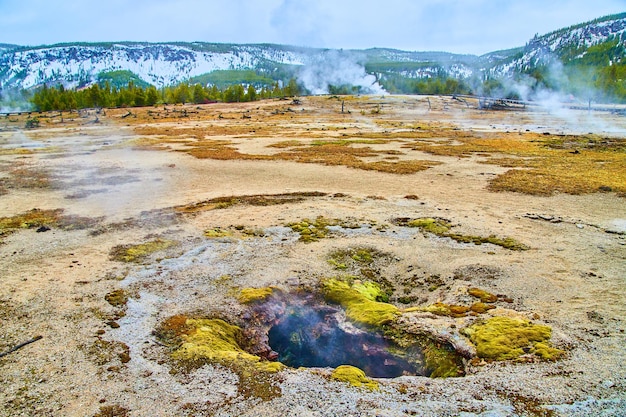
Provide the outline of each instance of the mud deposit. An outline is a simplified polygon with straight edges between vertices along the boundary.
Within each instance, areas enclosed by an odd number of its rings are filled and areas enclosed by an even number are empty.
[[[172,106],[82,114],[28,114],[0,118],[0,354],[0,416],[620,416],[626,409],[626,118],[612,113],[576,111],[553,113],[544,109],[487,112],[449,97],[317,97],[249,103]],[[39,117],[39,129],[24,129],[28,117]],[[280,303],[263,303],[281,293]]]

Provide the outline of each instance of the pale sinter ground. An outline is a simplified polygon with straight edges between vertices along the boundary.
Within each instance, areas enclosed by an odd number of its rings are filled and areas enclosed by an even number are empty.
[[[106,114],[69,115],[44,117],[39,129],[23,130],[25,115],[0,118],[0,173],[6,193],[0,196],[0,217],[10,217],[35,209],[64,209],[63,215],[98,220],[70,230],[54,227],[47,231],[24,228],[3,238],[0,248],[0,352],[40,334],[43,338],[0,359],[0,416],[83,416],[106,415],[151,416],[215,415],[252,416],[393,416],[626,415],[625,281],[626,277],[626,200],[613,192],[543,196],[487,191],[488,181],[510,169],[482,162],[487,156],[438,156],[403,148],[401,140],[367,147],[397,151],[395,158],[437,161],[441,164],[407,175],[288,161],[198,159],[172,149],[185,149],[183,144],[167,144],[170,149],[137,149],[137,127],[151,122],[123,117],[128,110],[111,110]],[[466,377],[441,379],[412,376],[380,380],[380,391],[371,391],[328,379],[331,370],[287,369],[275,377],[281,393],[268,401],[238,392],[238,376],[225,367],[207,365],[190,373],[171,374],[166,348],[152,335],[157,324],[177,313],[238,318],[243,309],[234,296],[233,288],[277,286],[285,290],[317,285],[321,278],[338,274],[326,260],[330,250],[359,246],[370,246],[394,256],[382,273],[400,289],[410,277],[439,277],[441,286],[409,289],[414,301],[402,307],[467,301],[466,289],[474,286],[512,298],[512,303],[499,302],[487,315],[522,316],[553,327],[552,343],[567,352],[561,361],[528,363],[490,362],[468,367]],[[163,128],[195,128],[215,137],[218,127],[236,126],[241,132],[212,138],[234,142],[242,154],[270,155],[281,150],[266,146],[286,140],[309,141],[327,133],[328,138],[350,138],[357,132],[403,131],[390,121],[417,124],[427,121],[453,123],[466,130],[491,132],[520,131],[584,134],[588,132],[624,141],[626,119],[607,113],[570,112],[567,118],[541,110],[486,112],[445,97],[424,97],[365,97],[345,103],[350,113],[340,114],[340,101],[326,98],[303,98],[299,106],[282,101],[184,106],[193,115],[156,121]],[[442,217],[451,221],[456,230],[468,235],[511,237],[531,247],[528,251],[513,251],[494,245],[462,244],[391,224],[392,218]],[[184,216],[171,215],[169,208],[217,197],[316,191],[328,194],[291,204],[261,206],[241,205]],[[319,216],[356,221],[373,227],[342,231],[318,242],[304,243],[285,224]],[[139,264],[111,260],[109,254],[113,246],[148,242],[158,237],[179,243]],[[204,230],[235,225],[264,230],[264,236],[224,239],[207,239]],[[130,294],[123,317],[104,297],[120,287]],[[50,182],[44,189],[22,184],[15,177],[49,178]],[[459,329],[475,318],[467,317],[452,320]]]

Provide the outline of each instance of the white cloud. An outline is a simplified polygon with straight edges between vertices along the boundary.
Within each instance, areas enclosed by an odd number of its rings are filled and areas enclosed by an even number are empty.
[[[522,46],[536,33],[543,34],[560,28],[606,15],[624,11],[624,0],[560,0],[548,2],[544,0],[509,1],[491,0],[282,0],[134,0],[111,0],[101,3],[72,0],[47,1],[41,0],[0,0],[0,42],[35,45],[77,41],[193,41],[245,43],[279,43],[334,48],[351,48],[386,47],[409,50],[440,50],[452,52],[481,54],[495,50]]]
[[[314,2],[305,2],[297,0],[283,0],[281,4],[272,11],[270,23],[275,32],[276,38],[281,40],[282,43],[304,46],[312,45],[319,46],[326,46],[325,38],[330,28],[331,18],[331,14],[327,11],[320,7],[320,3]]]

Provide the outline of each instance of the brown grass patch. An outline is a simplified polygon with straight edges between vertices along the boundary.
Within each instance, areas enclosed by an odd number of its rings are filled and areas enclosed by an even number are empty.
[[[195,203],[175,207],[175,211],[181,213],[192,213],[217,209],[222,209],[237,205],[267,206],[302,202],[308,198],[327,196],[327,193],[312,191],[314,192],[301,192],[274,194],[265,194],[238,196],[233,196],[219,197]]]
[[[3,148],[5,149],[0,149],[0,155],[31,155],[35,153],[34,151],[30,149],[20,148]]]
[[[265,160],[272,158],[268,156],[260,155],[244,154],[240,152],[234,147],[230,146],[230,142],[217,140],[205,140],[194,144],[193,144],[190,149],[183,151],[197,158],[202,159],[231,160]]]
[[[459,135],[441,142],[418,141],[403,146],[415,150],[420,150],[437,155],[463,157],[478,155],[488,158],[485,162],[505,167],[518,168],[507,172],[493,179],[488,188],[493,191],[510,191],[538,195],[550,195],[556,192],[579,194],[607,191],[626,192],[626,142],[622,139],[604,139],[593,136],[561,136],[532,133],[491,133],[478,136]]]
[[[301,146],[305,146],[307,144],[302,143],[301,141],[295,140],[286,140],[288,141],[283,141],[268,145],[268,147],[275,148],[279,148],[279,149],[295,147]]]
[[[195,157],[222,160],[278,160],[346,167],[398,174],[412,174],[438,164],[409,157],[411,151],[427,152],[435,156],[464,158],[477,155],[483,162],[516,169],[494,178],[488,186],[491,191],[510,191],[538,195],[550,195],[556,192],[578,194],[612,190],[622,196],[626,193],[626,147],[624,139],[605,138],[594,135],[555,135],[530,132],[480,132],[460,128],[442,121],[404,120],[391,102],[371,101],[365,97],[318,98],[310,97],[305,100],[300,111],[291,110],[279,101],[198,106],[167,106],[157,109],[132,109],[138,115],[128,122],[143,121],[134,128],[136,132],[146,137],[138,141],[148,147],[162,149],[169,144],[180,144],[183,151]],[[274,155],[255,155],[242,152],[233,140],[256,137],[285,138],[268,146],[278,150]],[[383,145],[398,141],[405,154],[393,148],[382,150],[367,145]],[[174,117],[199,121],[179,126],[173,125]],[[168,123],[155,122],[155,112],[161,114]],[[348,111],[341,113],[341,100],[348,104]],[[383,109],[374,117],[369,114],[371,109]]]
[[[101,219],[97,219],[77,216],[62,216],[63,209],[44,210],[36,209],[31,210],[14,216],[0,218],[0,242],[5,237],[19,230],[23,229],[44,228],[40,231],[46,231],[50,228],[55,227],[65,230],[81,230],[95,226]]]
[[[212,120],[208,124],[204,118],[202,126],[199,124],[194,126],[178,127],[173,126],[169,123],[153,123],[149,125],[143,125],[135,127],[134,131],[140,135],[153,136],[158,136],[170,138],[193,138],[201,140],[213,137],[236,137],[241,136],[246,137],[251,135],[258,136],[279,136],[295,132],[293,127],[286,130],[286,127],[275,123],[260,123],[253,121],[242,123],[234,123],[231,119],[219,120]]]
[[[333,166],[346,166],[351,168],[401,174],[410,174],[426,169],[435,164],[423,161],[399,161],[393,158],[404,153],[395,149],[375,150],[366,145],[383,145],[392,140],[411,138],[411,128],[398,131],[362,132],[359,126],[353,123],[350,115],[333,113],[316,107],[314,120],[308,112],[276,111],[281,109],[275,105],[254,109],[248,106],[245,114],[252,116],[244,121],[232,114],[225,116],[219,112],[209,115],[206,111],[204,120],[215,115],[217,119],[203,126],[199,125],[184,127],[173,126],[169,123],[156,123],[140,125],[134,128],[135,132],[145,137],[136,141],[137,146],[163,150],[169,144],[184,145],[183,151],[195,157],[222,160],[284,160],[305,163],[314,163]],[[307,144],[297,139],[289,139],[269,145],[269,147],[284,150],[272,155],[259,155],[244,153],[238,149],[232,139],[255,137],[259,136],[311,138],[316,139]],[[370,161],[374,158],[383,159],[380,161]],[[219,109],[229,109],[224,104]]]
[[[299,141],[292,140],[275,143],[269,146],[285,150],[272,155],[259,155],[242,153],[228,140],[201,139],[197,129],[168,129],[167,133],[174,137],[194,137],[196,141],[186,141],[187,148],[182,151],[201,159],[230,160],[279,160],[319,164],[331,166],[344,166],[352,168],[398,174],[411,174],[421,171],[438,164],[437,162],[416,160],[402,161],[388,159],[390,155],[396,156],[403,153],[396,150],[375,150],[367,146],[354,147],[355,144],[385,144],[387,140],[342,139],[332,140],[317,140],[307,145]],[[147,139],[142,142],[145,146],[163,149],[163,144],[172,143],[173,138],[168,137],[161,139]],[[385,160],[369,162],[364,161],[365,158],[378,158],[385,158]],[[137,130],[143,134],[149,134],[153,130],[145,128]],[[179,138],[178,143],[182,143]]]
[[[38,168],[23,162],[17,162],[8,172],[9,176],[4,178],[0,178],[0,188],[8,190],[11,189],[50,189],[55,188],[52,174],[47,170],[42,168]]]
[[[301,147],[276,154],[274,158],[306,163],[318,163],[326,165],[338,165],[353,166],[359,163],[361,158],[377,156],[377,152],[368,147],[362,147],[356,148],[343,144],[324,143],[305,147]]]
[[[130,410],[124,407],[117,405],[108,405],[106,406],[100,406],[99,411],[94,417],[129,417]]]
[[[19,229],[27,229],[45,226],[55,225],[58,221],[63,211],[63,209],[45,210],[34,209],[24,213],[10,217],[6,217],[0,218],[0,233],[5,234],[11,233]]]
[[[441,164],[435,161],[411,160],[407,161],[399,161],[395,162],[385,161],[381,161],[359,164],[356,168],[367,170],[371,170],[388,173],[399,174],[413,174],[417,172],[425,170],[429,168]]]
[[[375,143],[387,143],[382,141],[344,140],[339,141],[321,141],[315,142],[308,146],[303,146],[273,155],[274,159],[288,160],[303,163],[314,163],[332,166],[345,166],[351,168],[398,174],[411,174],[421,171],[438,164],[437,162],[417,160],[399,161],[385,160],[366,162],[364,158],[374,158],[389,155],[395,155],[399,152],[392,150],[375,150],[370,147],[353,147],[352,144]]]
[[[553,154],[534,159],[517,161],[517,165],[524,169],[511,170],[490,181],[489,189],[495,191],[508,191],[521,192],[536,195],[550,195],[556,192],[571,194],[583,194],[604,191],[626,192],[626,153],[612,153],[597,151],[586,151],[576,154],[553,151]]]

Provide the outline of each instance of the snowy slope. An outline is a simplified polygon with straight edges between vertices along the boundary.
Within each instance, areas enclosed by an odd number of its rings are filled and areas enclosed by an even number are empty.
[[[273,61],[280,64],[301,65],[306,61],[306,56],[301,53],[264,46],[244,45],[240,46],[236,45],[223,52],[199,50],[190,44],[186,46],[179,44],[125,44],[119,43],[108,45],[64,45],[31,49],[20,49],[0,56],[0,86],[28,88],[46,83],[62,82],[67,86],[72,87],[93,82],[99,73],[104,71],[129,70],[151,84],[159,86],[174,84],[191,77],[216,70],[239,69],[254,69],[263,61]]]
[[[411,52],[386,49],[356,50],[337,50],[306,48],[267,44],[253,45],[235,45],[200,43],[124,43],[105,44],[67,44],[33,48],[18,48],[0,56],[0,88],[30,88],[45,84],[51,85],[62,84],[69,88],[92,84],[101,72],[124,70],[130,71],[146,82],[158,86],[172,85],[190,78],[217,70],[255,70],[269,73],[284,65],[297,67],[310,75],[311,70],[319,75],[324,72],[335,73],[336,82],[347,81],[337,73],[337,69],[349,67],[351,72],[363,72],[365,62],[381,62],[385,64],[396,62],[424,63],[419,71],[403,71],[403,75],[414,78],[428,77],[443,72],[454,77],[464,77],[473,74],[472,64],[478,57],[438,52]]]
[[[579,55],[585,55],[585,48],[616,38],[626,45],[626,12],[560,30],[530,40],[525,47],[489,53],[480,57],[439,52],[414,52],[380,48],[361,50],[336,50],[294,47],[282,45],[260,44],[249,45],[202,43],[134,43],[128,42],[93,44],[64,44],[31,48],[0,44],[0,89],[31,88],[45,84],[52,85],[62,84],[69,88],[88,85],[96,81],[101,72],[124,70],[130,71],[146,82],[158,86],[172,85],[190,78],[217,70],[239,70],[248,69],[262,72],[272,78],[272,73],[292,67],[295,75],[308,81],[313,87],[330,83],[369,83],[370,75],[376,80],[397,76],[412,78],[425,78],[444,75],[461,79],[477,76],[509,77],[516,73],[562,58],[564,53],[574,51]]]
[[[542,36],[536,36],[524,47],[523,51],[513,58],[506,58],[497,63],[488,71],[491,75],[502,76],[509,76],[517,72],[525,71],[540,65],[547,65],[556,60],[568,59],[564,55],[579,50],[578,58],[584,55],[587,48],[607,41],[611,39],[617,39],[626,46],[626,13],[619,15],[615,15],[552,32]]]

